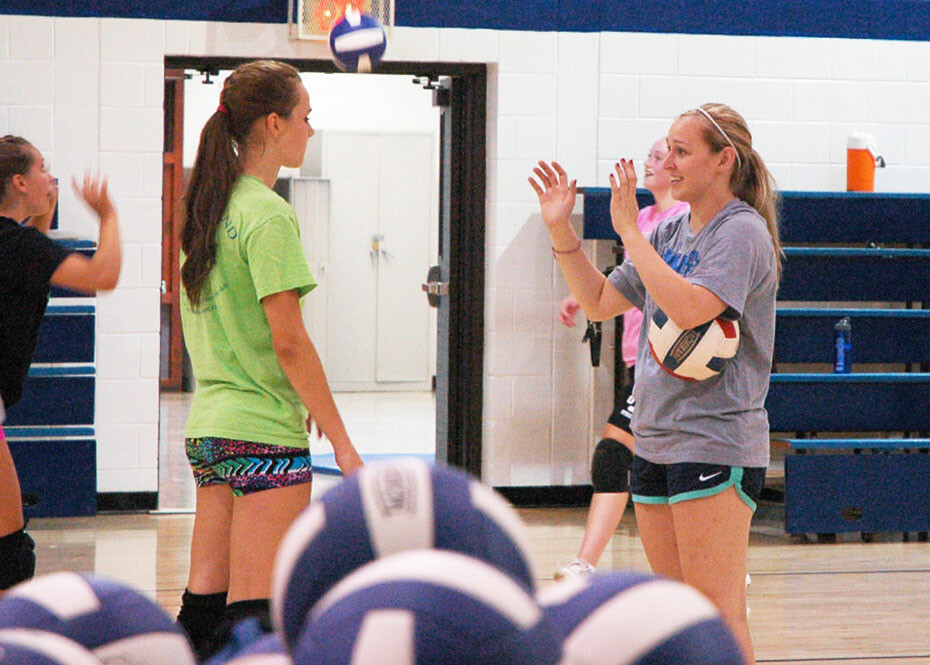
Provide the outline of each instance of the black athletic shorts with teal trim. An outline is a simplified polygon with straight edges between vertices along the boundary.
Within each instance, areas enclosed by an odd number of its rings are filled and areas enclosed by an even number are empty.
[[[633,463],[630,486],[632,499],[635,503],[669,505],[683,501],[711,496],[721,493],[731,486],[735,488],[740,498],[754,512],[764,484],[766,467],[741,467],[702,463],[655,464],[636,455]]]

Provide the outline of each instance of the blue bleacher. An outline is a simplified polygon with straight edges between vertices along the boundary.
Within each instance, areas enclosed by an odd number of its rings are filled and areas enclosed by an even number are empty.
[[[775,350],[776,363],[819,363],[830,362],[834,354],[834,325],[840,317],[849,317],[856,341],[868,342],[855,344],[852,355],[854,363],[899,363],[903,357],[914,363],[930,362],[930,310],[900,309],[865,309],[780,307],[777,311]]]
[[[930,457],[926,432],[930,431],[930,335],[930,311],[924,309],[930,270],[930,196],[914,194],[785,193],[781,221],[783,241],[787,247],[784,278],[779,293],[780,301],[792,301],[793,307],[779,309],[776,333],[776,359],[778,374],[773,375],[766,404],[773,432],[783,432],[792,452],[785,459],[786,530],[790,533],[834,534],[843,532],[918,531],[924,539],[930,526]],[[852,324],[854,373],[848,374],[816,374],[790,371],[790,363],[832,363],[834,357],[832,324],[847,315]],[[822,307],[823,301],[840,303],[885,302],[889,308]],[[867,363],[892,365],[901,371],[874,371]],[[818,303],[804,308],[804,302]]]
[[[94,421],[95,413],[95,304],[65,304],[68,300],[52,300],[41,326],[35,354],[23,390],[22,400],[8,409],[4,428],[24,494],[36,497],[37,503],[23,508],[27,517],[93,516],[97,509],[97,469]],[[59,241],[65,246],[87,252],[91,252],[94,244],[87,241]],[[69,298],[82,295],[53,288],[52,298]]]
[[[926,296],[927,286],[930,282],[930,249],[884,249],[787,247],[783,275],[778,297],[782,301],[917,301]]]
[[[766,404],[773,436],[787,441],[792,450],[785,460],[786,530],[790,533],[836,534],[841,532],[918,531],[924,539],[930,527],[930,404],[930,310],[925,309],[930,282],[930,196],[915,194],[872,194],[835,192],[783,192],[780,222],[786,257],[778,298],[781,303],[777,311],[775,367]],[[584,188],[584,237],[617,240],[609,220],[609,188]],[[834,357],[834,324],[843,317],[851,318],[853,374],[831,374]],[[882,308],[850,307],[855,302],[884,304]],[[652,201],[647,191],[637,192],[641,206]],[[803,364],[802,371],[793,369],[792,364]]]

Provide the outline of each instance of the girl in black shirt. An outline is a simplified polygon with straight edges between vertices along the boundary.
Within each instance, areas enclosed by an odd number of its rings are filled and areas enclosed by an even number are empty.
[[[105,179],[84,175],[83,184],[73,183],[76,192],[101,219],[98,247],[93,257],[88,258],[78,253],[70,253],[47,236],[57,198],[57,188],[38,150],[22,137],[0,136],[0,398],[0,424],[4,413],[2,405],[9,407],[19,400],[36,344],[39,328],[47,305],[50,284],[90,294],[116,288],[121,264],[117,215],[109,196]],[[32,576],[35,567],[34,542],[25,532],[19,482],[5,437],[0,427],[0,591]]]

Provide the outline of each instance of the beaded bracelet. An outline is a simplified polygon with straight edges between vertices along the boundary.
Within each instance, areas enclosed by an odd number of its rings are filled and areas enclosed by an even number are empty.
[[[553,257],[558,259],[559,255],[566,255],[574,253],[581,249],[581,240],[579,239],[574,247],[568,250],[558,250],[553,247],[552,248]]]

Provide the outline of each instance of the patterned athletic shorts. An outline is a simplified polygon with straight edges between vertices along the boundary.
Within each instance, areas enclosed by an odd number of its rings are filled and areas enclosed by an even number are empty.
[[[213,437],[185,438],[186,454],[193,471],[196,487],[204,487],[226,483],[231,486],[234,496],[241,496],[268,489],[293,486],[312,482],[311,458],[308,449],[273,445]]]

